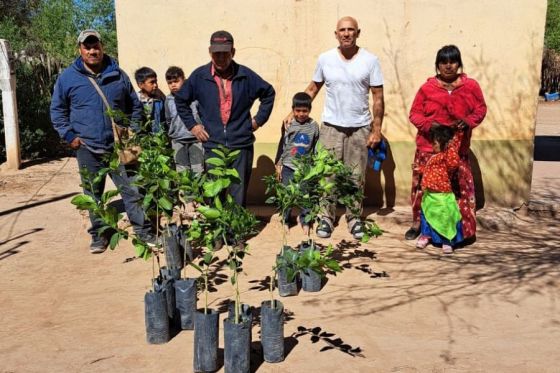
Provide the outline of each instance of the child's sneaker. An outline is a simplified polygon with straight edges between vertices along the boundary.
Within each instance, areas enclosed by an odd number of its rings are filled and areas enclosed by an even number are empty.
[[[416,243],[416,248],[421,249],[425,249],[429,243],[430,242],[430,238],[426,236],[420,236]]]
[[[453,247],[449,245],[443,244],[442,246],[442,250],[443,254],[452,254],[453,252]]]

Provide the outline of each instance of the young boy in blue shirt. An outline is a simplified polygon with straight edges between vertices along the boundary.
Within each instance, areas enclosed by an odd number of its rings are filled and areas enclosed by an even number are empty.
[[[151,120],[151,132],[156,133],[160,131],[165,123],[165,115],[164,106],[165,96],[158,87],[157,76],[156,72],[152,69],[148,67],[140,67],[134,74],[136,82],[140,90],[137,93],[139,99],[143,105],[144,111],[145,119]]]
[[[284,127],[281,141],[280,141],[275,164],[277,174],[283,184],[286,185],[293,179],[295,166],[293,162],[296,157],[312,153],[315,149],[316,144],[319,137],[319,126],[313,119],[309,117],[312,99],[306,92],[299,92],[294,95],[292,102],[293,119],[289,127],[284,132]],[[309,230],[309,224],[305,223],[306,210],[303,210],[298,217],[298,222],[302,227],[304,234],[308,234]],[[292,210],[288,210],[282,218],[285,227],[289,227],[289,218]]]

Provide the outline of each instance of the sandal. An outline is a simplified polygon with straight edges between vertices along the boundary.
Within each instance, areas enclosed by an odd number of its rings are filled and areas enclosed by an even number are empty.
[[[325,219],[321,219],[317,228],[316,231],[317,236],[321,238],[328,238],[330,237],[332,233],[332,229],[330,225]]]
[[[364,234],[364,229],[363,222],[359,220],[357,221],[356,221],[351,230],[351,234],[353,235],[353,238],[359,240],[363,238]]]
[[[417,238],[420,234],[421,233],[419,228],[413,227],[412,227],[406,231],[405,235],[405,239],[408,240],[413,240]]]

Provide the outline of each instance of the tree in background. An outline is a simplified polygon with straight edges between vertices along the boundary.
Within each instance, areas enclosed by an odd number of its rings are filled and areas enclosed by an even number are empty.
[[[551,49],[560,54],[560,0],[548,0],[547,15],[546,19],[545,34],[545,46],[547,49]]]
[[[77,35],[82,29],[95,28],[101,33],[106,53],[117,58],[116,24],[113,0],[0,0],[0,38],[8,40],[17,58],[16,66],[17,94],[22,159],[31,159],[58,155],[64,150],[50,122],[49,111],[52,89],[58,75],[62,68],[68,66],[77,56]],[[5,145],[2,109],[0,106],[0,163],[5,161]]]
[[[545,38],[541,72],[541,85],[540,94],[556,92],[560,91],[560,0],[549,0],[548,3],[545,30]]]

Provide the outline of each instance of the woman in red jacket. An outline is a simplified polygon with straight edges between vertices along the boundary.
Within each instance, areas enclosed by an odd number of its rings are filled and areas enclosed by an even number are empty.
[[[406,240],[414,240],[420,233],[420,206],[422,199],[422,191],[420,186],[421,176],[421,171],[433,153],[432,145],[429,136],[430,127],[436,123],[464,129],[464,135],[459,148],[460,162],[454,177],[458,184],[454,190],[462,217],[463,238],[474,237],[476,232],[475,201],[475,189],[468,155],[472,130],[480,124],[486,115],[487,109],[481,89],[477,82],[462,72],[463,65],[459,49],[453,45],[448,45],[443,47],[437,52],[435,64],[436,70],[436,76],[429,78],[421,87],[416,95],[411,108],[409,118],[418,130],[416,137],[416,150],[413,167],[411,198],[413,217],[413,225],[405,234]]]

